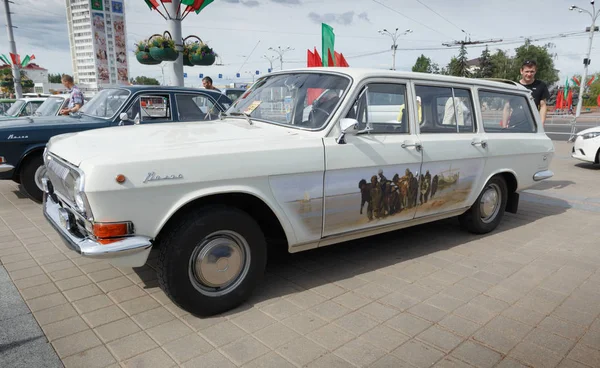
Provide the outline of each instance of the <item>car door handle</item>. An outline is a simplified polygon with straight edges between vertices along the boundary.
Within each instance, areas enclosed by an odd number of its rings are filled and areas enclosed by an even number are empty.
[[[421,143],[409,141],[404,141],[401,146],[402,148],[415,147],[416,150],[419,151],[423,148],[422,147]]]
[[[487,141],[485,140],[475,139],[470,143],[474,146],[479,145],[481,145],[482,148],[486,148],[487,146]]]

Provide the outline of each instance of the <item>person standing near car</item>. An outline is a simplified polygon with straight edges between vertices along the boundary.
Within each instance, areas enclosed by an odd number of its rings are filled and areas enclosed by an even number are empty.
[[[208,76],[207,76],[202,79],[202,82],[205,89],[214,90],[218,92],[220,92],[220,90],[215,87],[214,87],[212,78]]]
[[[547,102],[550,97],[550,94],[547,85],[542,81],[535,78],[537,70],[537,63],[533,60],[524,60],[520,72],[522,77],[519,83],[526,88],[530,90],[537,108],[541,114],[542,125],[546,124],[545,123],[547,111]]]
[[[60,114],[63,115],[69,115],[69,113],[76,112],[83,106],[84,102],[84,98],[83,94],[80,90],[74,83],[72,76],[63,73],[61,80],[63,86],[68,89],[70,94],[68,107],[61,109]]]

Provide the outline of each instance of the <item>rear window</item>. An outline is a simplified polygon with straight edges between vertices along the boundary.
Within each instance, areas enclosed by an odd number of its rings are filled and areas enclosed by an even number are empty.
[[[479,91],[479,99],[483,121],[484,131],[491,133],[512,133],[535,133],[537,128],[533,114],[528,100],[525,96],[492,91]]]

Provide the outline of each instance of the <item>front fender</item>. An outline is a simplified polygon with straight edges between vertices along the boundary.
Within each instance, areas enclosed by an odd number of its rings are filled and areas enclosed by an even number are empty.
[[[156,233],[152,235],[156,237],[164,227],[168,221],[184,207],[193,202],[209,196],[228,194],[244,194],[252,196],[263,202],[275,215],[284,230],[286,237],[290,246],[297,243],[297,237],[291,224],[284,211],[273,198],[270,189],[266,192],[256,187],[239,185],[226,185],[200,189],[186,193],[173,204],[159,221]]]
[[[46,143],[36,143],[27,147],[19,159],[19,161],[16,166],[15,171],[17,173],[19,172],[23,162],[29,157],[33,155],[38,153],[42,154],[46,146]]]

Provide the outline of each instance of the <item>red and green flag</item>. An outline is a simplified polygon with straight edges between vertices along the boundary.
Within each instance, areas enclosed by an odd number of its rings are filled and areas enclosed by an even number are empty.
[[[144,0],[151,10],[158,8],[159,4],[157,0]]]
[[[215,0],[182,0],[180,4],[187,5],[186,10],[188,12],[195,11],[197,15],[200,12],[207,6]]]

